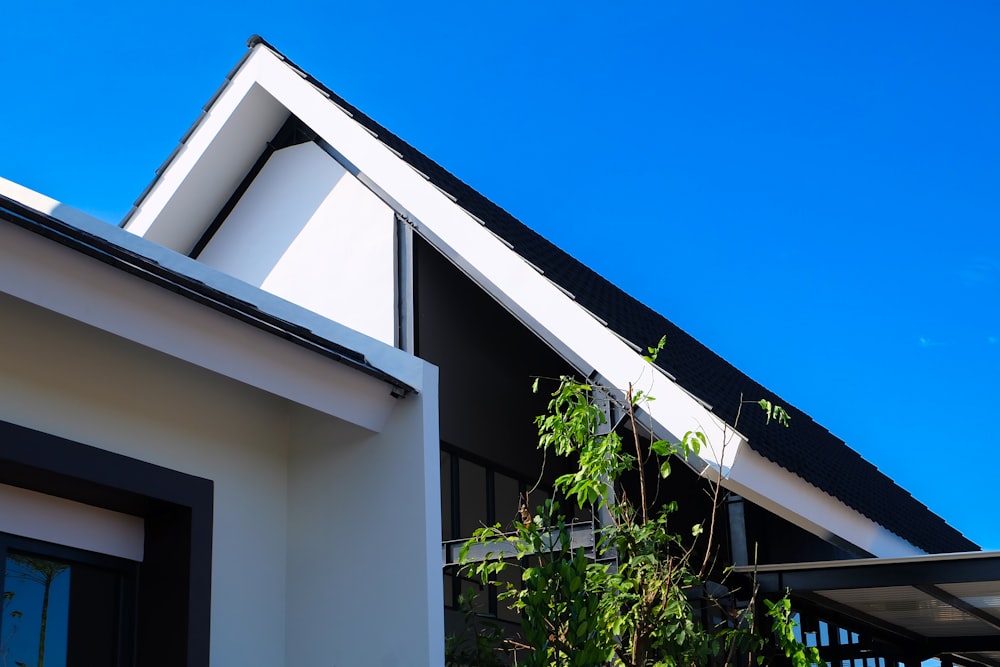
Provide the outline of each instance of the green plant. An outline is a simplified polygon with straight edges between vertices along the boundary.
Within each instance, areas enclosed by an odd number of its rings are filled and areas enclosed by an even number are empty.
[[[799,624],[794,619],[787,591],[785,597],[775,601],[765,599],[764,603],[767,608],[767,615],[771,620],[774,631],[774,640],[778,647],[791,662],[793,667],[810,667],[811,665],[822,664],[818,649],[815,647],[807,646],[796,637],[795,628]]]
[[[659,479],[669,478],[675,458],[695,456],[709,444],[703,432],[692,431],[676,442],[639,435],[651,431],[649,424],[640,424],[640,415],[648,410],[652,397],[630,386],[617,405],[626,428],[613,428],[594,393],[611,395],[611,391],[563,376],[552,393],[547,413],[537,418],[539,447],[572,461],[572,471],[555,479],[554,488],[564,500],[606,516],[591,559],[583,548],[572,549],[571,534],[557,501],[550,500],[532,512],[525,503],[521,509],[522,520],[511,527],[496,525],[478,529],[461,554],[464,560],[473,544],[487,545],[488,557],[465,567],[485,584],[500,586],[499,598],[521,613],[521,636],[514,641],[516,664],[531,667],[661,667],[685,665],[731,664],[754,659],[761,664],[777,648],[798,667],[819,663],[818,653],[797,641],[787,596],[778,602],[766,601],[768,612],[761,616],[753,585],[742,593],[746,604],[737,608],[729,597],[716,597],[729,573],[717,565],[713,538],[722,478],[710,480],[711,511],[703,520],[679,530],[672,521],[677,501],[659,502],[650,499],[647,463],[655,458]],[[756,402],[776,424],[788,427],[788,413],[767,401],[744,401],[741,395],[740,406]],[[498,575],[510,567],[521,569],[521,586],[504,583]],[[622,491],[626,475],[639,488],[636,501]],[[662,339],[646,359],[653,362],[663,345]]]
[[[445,655],[445,667],[505,667],[507,663],[497,649],[502,643],[504,638],[502,629],[495,623],[485,621],[476,615],[473,606],[473,591],[469,590],[459,599],[459,608],[463,614],[462,624],[459,632],[446,638]]]

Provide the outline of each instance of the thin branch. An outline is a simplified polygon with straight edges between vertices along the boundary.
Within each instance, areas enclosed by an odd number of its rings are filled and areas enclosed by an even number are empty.
[[[637,463],[640,485],[641,506],[643,525],[648,524],[648,512],[644,465],[638,432],[638,428],[633,397],[633,384],[629,383],[627,399],[630,423],[636,451]]]

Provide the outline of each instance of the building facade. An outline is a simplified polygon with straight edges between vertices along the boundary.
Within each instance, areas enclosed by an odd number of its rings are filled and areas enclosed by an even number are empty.
[[[17,520],[0,528],[20,548],[77,563],[52,545],[113,558],[132,614],[115,636],[122,664],[235,664],[441,665],[445,621],[468,582],[457,575],[441,542],[463,539],[481,524],[512,519],[527,488],[541,501],[563,464],[541,461],[533,420],[547,400],[528,391],[532,378],[570,375],[595,380],[620,397],[640,377],[657,402],[646,418],[662,438],[702,429],[712,444],[678,476],[676,490],[697,511],[705,476],[719,476],[728,496],[720,547],[730,563],[740,566],[870,558],[906,558],[978,548],[832,435],[676,327],[567,255],[315,80],[257,37],[118,230],[7,182],[1,200],[5,332],[3,382],[7,505]],[[767,429],[762,415],[750,414],[733,430],[740,394],[785,404],[795,428]],[[59,524],[78,511],[106,529],[108,542],[80,540]],[[517,621],[486,591],[479,611],[512,623]],[[653,366],[641,354],[665,334],[669,346]],[[22,510],[36,502],[64,508]]]

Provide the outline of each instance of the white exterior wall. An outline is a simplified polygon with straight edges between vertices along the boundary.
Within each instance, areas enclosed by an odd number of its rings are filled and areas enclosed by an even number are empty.
[[[0,419],[215,481],[212,592],[212,666],[358,664],[442,665],[443,605],[440,587],[440,531],[436,404],[423,399],[434,395],[435,369],[427,367],[429,385],[423,393],[399,400],[384,431],[375,434],[6,296],[0,296],[4,327],[0,327]]]
[[[7,223],[0,224],[0,406],[1,420],[214,481],[212,558],[211,665],[380,664],[361,655],[377,655],[384,663],[439,667],[443,661],[436,369],[424,362],[100,222],[87,230],[116,240],[174,269],[189,269],[203,283],[227,288],[237,297],[364,354],[368,360],[418,390],[401,399],[390,397],[390,385]],[[115,547],[80,544],[72,534],[60,535],[61,515],[45,527],[45,539],[116,554]],[[359,589],[360,581],[375,581],[386,606],[373,611]],[[334,614],[342,600],[351,600],[353,607]],[[135,524],[118,535],[135,536]],[[115,521],[97,511],[92,519]],[[387,626],[398,643],[387,643]]]
[[[281,400],[5,296],[0,299],[5,326],[0,328],[0,419],[190,474],[215,480],[211,637],[212,665],[283,664],[285,609],[286,466],[288,443],[288,406]]]
[[[316,144],[306,143],[275,151],[198,259],[206,264],[393,346],[396,342],[395,220],[393,211]]]
[[[289,605],[298,612],[287,619],[287,665],[327,665],[331,667],[443,665],[443,597],[441,579],[440,461],[437,449],[437,405],[409,399],[399,404],[400,418],[377,435],[342,423],[301,421],[289,456]],[[429,367],[424,387],[436,387],[436,369]],[[420,440],[433,446],[421,449]]]

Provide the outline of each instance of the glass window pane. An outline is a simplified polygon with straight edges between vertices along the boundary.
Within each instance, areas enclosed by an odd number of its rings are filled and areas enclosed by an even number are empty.
[[[69,626],[71,569],[68,564],[33,555],[10,553],[7,558],[4,586],[1,654],[9,665],[46,665],[50,667],[66,667]]]
[[[72,569],[72,584],[70,588],[70,614],[67,667],[87,667],[91,665],[116,666],[119,653],[121,601],[122,597],[122,576],[120,572],[82,564],[73,564]]]
[[[520,613],[510,608],[513,599],[508,598],[503,600],[498,600],[497,607],[497,617],[501,620],[516,623],[520,623]],[[498,580],[512,584],[514,589],[520,589],[522,570],[516,563],[509,566],[498,576]],[[499,592],[503,592],[508,589],[504,586],[498,586]]]
[[[462,595],[467,595],[469,591],[472,591],[474,596],[472,602],[471,609],[474,613],[481,614],[489,614],[489,598],[488,591],[480,584],[476,582],[465,580],[460,580],[460,588]]]
[[[519,486],[517,480],[497,472],[494,476],[495,502],[494,507],[497,522],[501,523],[505,530],[509,529],[512,523],[519,518]]]
[[[530,491],[527,502],[531,514],[540,514],[539,509],[545,505],[546,500],[550,497],[546,489],[540,487]]]
[[[484,467],[463,459],[459,462],[459,478],[460,502],[459,506],[460,518],[460,533],[455,539],[471,537],[474,531],[487,523],[486,484],[486,471]]]
[[[443,576],[444,600],[445,607],[449,608],[454,607],[454,576],[446,572]]]
[[[451,455],[441,451],[441,468],[440,472],[441,476],[442,540],[448,540],[458,538],[452,534],[451,515],[452,482],[451,475]]]

